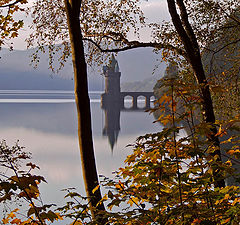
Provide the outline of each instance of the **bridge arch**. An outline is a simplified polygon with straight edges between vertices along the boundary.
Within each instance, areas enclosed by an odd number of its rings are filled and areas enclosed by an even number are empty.
[[[156,98],[153,94],[150,98],[150,108],[154,108],[155,106],[155,104],[154,104],[156,100]]]
[[[131,109],[133,106],[133,96],[129,95],[127,95],[123,97],[123,107],[127,109]]]
[[[137,107],[141,109],[142,107],[142,109],[145,108],[146,108],[147,97],[143,95],[139,95],[138,97],[137,95]]]

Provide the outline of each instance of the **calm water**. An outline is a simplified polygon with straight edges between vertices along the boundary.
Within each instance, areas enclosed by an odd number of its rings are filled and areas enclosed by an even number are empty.
[[[21,146],[25,146],[26,151],[32,152],[32,161],[41,167],[40,174],[44,176],[48,183],[41,186],[42,198],[45,203],[54,203],[61,204],[64,194],[61,189],[69,187],[76,187],[79,192],[84,194],[84,186],[82,176],[80,155],[78,146],[77,131],[77,123],[76,110],[73,93],[68,91],[0,91],[0,138],[6,140],[9,145],[13,145],[18,139]],[[154,120],[153,116],[145,112],[121,112],[120,120],[121,128],[116,142],[112,151],[107,137],[102,136],[105,121],[104,113],[101,109],[99,92],[90,92],[92,116],[92,124],[94,137],[95,155],[98,169],[98,173],[107,176],[111,176],[111,172],[121,167],[126,156],[132,149],[124,147],[129,143],[133,143],[137,136],[152,132],[158,131],[162,128],[156,123],[152,123]]]

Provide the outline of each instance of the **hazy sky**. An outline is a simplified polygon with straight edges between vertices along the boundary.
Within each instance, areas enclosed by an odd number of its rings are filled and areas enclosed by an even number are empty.
[[[163,20],[169,20],[169,15],[167,9],[167,5],[166,0],[149,0],[147,1],[143,0],[141,5],[143,12],[144,10],[145,15],[148,19],[148,21],[153,22],[160,22]],[[27,44],[26,46],[25,40],[26,38],[29,34],[29,29],[28,27],[31,23],[31,19],[30,17],[26,18],[25,15],[23,18],[22,14],[20,14],[15,17],[18,19],[22,19],[25,21],[25,25],[23,29],[19,32],[19,37],[13,40],[15,49],[23,50],[26,49]],[[143,30],[141,38],[146,41],[149,38],[150,34],[147,30]],[[29,0],[30,4],[31,3],[35,0]]]

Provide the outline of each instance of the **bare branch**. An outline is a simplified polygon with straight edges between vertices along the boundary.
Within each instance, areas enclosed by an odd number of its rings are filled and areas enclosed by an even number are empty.
[[[217,50],[215,50],[205,47],[204,49],[208,51],[213,53],[213,56],[221,51],[227,47],[233,44],[238,44],[236,43],[240,42],[240,39],[238,39],[234,41],[227,44],[223,46]]]
[[[17,0],[14,2],[9,4],[3,5],[0,6],[0,8],[3,8],[10,7],[18,3],[24,1],[22,0]]]
[[[236,43],[240,42],[240,39],[238,39],[225,45],[220,48],[216,51],[212,50],[214,53],[215,54],[221,51],[225,48],[233,44],[237,44]]]

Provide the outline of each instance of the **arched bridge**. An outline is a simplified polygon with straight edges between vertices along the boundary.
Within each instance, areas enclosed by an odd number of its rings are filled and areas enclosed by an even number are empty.
[[[119,92],[118,94],[114,94],[104,93],[101,96],[101,105],[103,109],[110,108],[108,107],[118,108],[122,111],[143,111],[151,108],[151,101],[155,99],[154,93],[152,92]],[[139,100],[144,101],[144,104],[139,104],[142,106],[139,106],[138,101]]]
[[[143,110],[150,109],[151,107],[150,102],[152,97],[155,98],[154,93],[152,92],[120,92],[120,102],[122,110]],[[138,99],[140,98],[144,98],[145,103],[146,104],[141,107],[138,106]],[[131,103],[132,103],[130,107],[126,107],[124,103],[125,100],[129,100],[129,96],[131,99]]]

